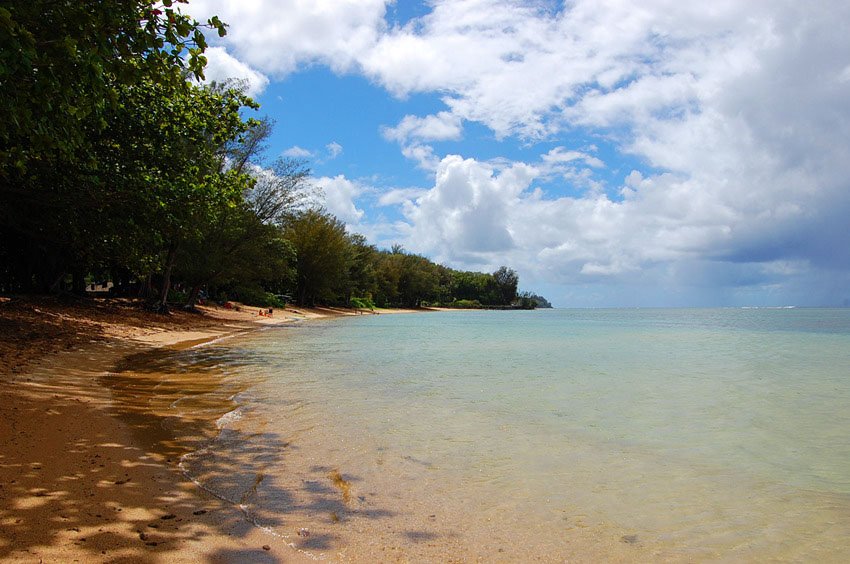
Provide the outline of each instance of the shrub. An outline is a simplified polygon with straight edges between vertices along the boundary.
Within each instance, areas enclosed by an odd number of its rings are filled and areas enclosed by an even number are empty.
[[[263,290],[259,288],[241,288],[236,294],[242,303],[249,306],[283,308],[286,306],[285,302],[272,293]]]
[[[168,293],[168,297],[167,301],[170,303],[178,303],[182,304],[187,302],[188,295],[185,291],[177,290],[171,288]]]
[[[461,300],[456,300],[447,305],[447,307],[463,309],[478,309],[482,308],[482,304],[477,300],[472,300],[465,299]]]
[[[359,298],[361,297],[352,297],[349,302],[352,307],[360,309],[365,309],[374,310],[376,306],[372,299],[367,297]]]

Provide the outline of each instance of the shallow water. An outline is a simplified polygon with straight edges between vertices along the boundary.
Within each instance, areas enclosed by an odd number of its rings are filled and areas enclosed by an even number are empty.
[[[218,431],[205,441],[192,443],[180,462],[187,475],[214,494],[242,506],[246,516],[274,536],[317,558],[516,561],[605,560],[847,561],[850,548],[850,310],[780,309],[716,309],[708,310],[560,310],[525,312],[450,312],[345,318],[274,329],[171,355],[174,370],[210,370],[222,375],[215,389],[195,389],[171,402],[175,418],[215,405]]]

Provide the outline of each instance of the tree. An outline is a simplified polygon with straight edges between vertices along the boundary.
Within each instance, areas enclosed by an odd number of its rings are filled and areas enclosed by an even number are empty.
[[[398,291],[402,306],[409,307],[420,307],[422,302],[434,299],[439,293],[439,284],[440,278],[437,265],[426,258],[418,255],[402,255],[401,267],[401,273],[398,285]]]
[[[175,262],[175,278],[187,285],[188,291],[185,307],[189,309],[193,308],[203,287],[215,285],[224,286],[256,285],[267,283],[278,286],[294,278],[290,267],[295,261],[295,251],[290,242],[284,239],[279,229],[271,225],[262,223],[249,207],[243,203],[235,207],[225,207],[215,222],[194,237],[188,238],[181,246]]]
[[[492,275],[496,288],[496,295],[497,301],[493,303],[500,305],[510,305],[517,298],[518,278],[517,273],[512,269],[503,266],[496,270]]]
[[[229,167],[241,172],[251,163],[256,163],[257,159],[267,150],[267,142],[273,131],[274,121],[267,117],[259,119],[250,120],[248,130],[241,138],[231,140],[225,143],[223,150]],[[244,93],[247,89],[247,85],[240,81],[228,81],[221,85],[213,83],[212,87],[218,91],[224,92],[234,89]]]
[[[537,308],[544,309],[550,309],[554,306],[545,298],[532,292],[525,292],[519,293],[520,305],[525,309],[533,309]]]
[[[345,297],[345,301],[348,306],[352,297],[360,297],[373,298],[377,291],[375,266],[377,253],[377,249],[368,243],[363,235],[357,233],[348,235],[348,244],[349,250],[347,280],[347,289]]]
[[[254,182],[253,187],[245,193],[245,197],[257,217],[263,222],[283,227],[295,217],[297,209],[304,204],[310,193],[312,186],[309,181],[310,177],[310,170],[303,161],[287,158],[278,158],[268,170],[255,166],[251,172]]]
[[[454,271],[452,275],[450,293],[451,297],[456,300],[462,300],[477,301],[482,304],[492,304],[492,290],[494,286],[492,275],[478,272],[468,272]]]
[[[147,0],[101,0],[86,2],[72,2],[45,0],[8,0],[0,9],[0,164],[0,178],[21,181],[31,166],[45,161],[64,162],[76,160],[89,141],[91,133],[105,128],[104,113],[119,102],[117,89],[156,75],[160,81],[184,82],[186,72],[197,78],[203,78],[205,40],[201,24],[180,11],[176,4],[185,4],[188,0],[167,0],[161,3]],[[205,26],[224,36],[226,26],[217,18],[211,18]]]
[[[42,0],[12,0],[0,8],[0,202],[0,254],[11,266],[5,273],[9,288],[57,288],[70,271],[76,288],[80,288],[86,272],[114,266],[153,269],[164,241],[158,224],[152,222],[171,201],[171,217],[180,216],[178,208],[187,198],[168,198],[176,186],[205,183],[209,163],[190,158],[197,144],[222,143],[221,132],[234,125],[231,117],[239,113],[234,96],[206,97],[186,80],[202,77],[205,43],[201,25],[175,7],[186,0],[66,2]],[[196,105],[208,111],[221,101],[231,114],[217,113],[224,125],[216,130],[215,119],[198,123]],[[205,26],[224,34],[224,25],[215,17]],[[188,209],[205,196],[194,192]]]
[[[296,255],[296,294],[298,303],[302,305],[337,302],[342,298],[346,288],[349,259],[349,240],[343,223],[332,215],[317,209],[309,209],[298,214],[284,229],[284,236],[293,245]]]
[[[229,141],[245,134],[249,127],[239,111],[244,107],[255,107],[252,101],[240,92],[232,90],[222,92],[184,82],[174,85],[151,82],[143,82],[128,89],[117,123],[111,132],[120,131],[123,124],[135,135],[119,144],[118,164],[132,162],[135,166],[129,175],[115,175],[123,184],[115,189],[120,191],[132,186],[136,209],[128,212],[145,220],[149,232],[145,240],[160,257],[161,286],[158,309],[165,311],[171,275],[181,243],[199,235],[199,231],[221,216],[220,209],[240,205],[243,192],[251,186],[252,180],[248,174],[226,167],[221,148]]]
[[[190,287],[186,307],[193,308],[202,287],[213,283],[222,284],[255,283],[264,280],[278,287],[293,277],[290,266],[295,262],[295,251],[290,242],[284,239],[279,227],[295,214],[295,209],[303,200],[302,193],[306,190],[309,171],[296,161],[279,160],[272,170],[250,169],[253,180],[250,187],[243,191],[243,198],[237,205],[219,207],[213,220],[202,225],[196,233],[184,243],[177,261],[179,278]],[[241,168],[238,161],[230,161],[231,173]],[[257,135],[248,135],[249,142],[256,148]]]
[[[440,285],[442,272],[441,268],[426,258],[418,255],[404,253],[400,246],[394,245],[392,251],[383,251],[376,255],[375,275],[376,279],[375,284],[376,291],[375,302],[382,307],[390,306],[419,307],[423,301],[435,300],[441,293]]]
[[[399,304],[399,285],[401,277],[403,255],[399,253],[393,253],[385,251],[380,251],[376,259],[375,270],[376,279],[374,301],[380,307],[388,307]]]

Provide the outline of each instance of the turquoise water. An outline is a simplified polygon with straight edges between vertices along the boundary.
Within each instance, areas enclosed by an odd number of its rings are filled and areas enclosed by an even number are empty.
[[[490,561],[542,560],[720,560],[843,561],[850,555],[850,309],[747,309],[651,310],[547,310],[531,312],[447,312],[349,317],[277,328],[182,354],[233,359],[227,382],[244,377],[245,385],[232,399],[234,409],[217,421],[222,433],[207,447],[184,457],[183,469],[203,487],[240,505],[256,524],[313,557],[361,560],[392,558],[439,561],[452,557]]]

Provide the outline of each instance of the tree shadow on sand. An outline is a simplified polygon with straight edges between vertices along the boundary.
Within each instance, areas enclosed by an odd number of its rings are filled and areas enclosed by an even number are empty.
[[[362,498],[347,499],[343,484],[357,483],[358,478],[327,467],[315,467],[299,482],[282,484],[280,469],[298,449],[276,432],[248,433],[236,428],[217,429],[215,420],[236,407],[230,398],[247,384],[226,374],[231,359],[242,354],[240,362],[260,362],[238,350],[216,347],[201,353],[156,350],[126,357],[95,385],[78,385],[96,374],[91,368],[62,366],[62,378],[50,374],[41,385],[3,391],[3,402],[17,411],[0,428],[0,445],[36,441],[63,449],[62,454],[46,452],[29,460],[12,459],[0,450],[0,560],[19,558],[54,560],[64,547],[88,554],[87,561],[150,562],[167,559],[186,560],[211,537],[229,536],[237,546],[216,549],[213,553],[201,551],[207,561],[240,561],[275,562],[294,554],[289,547],[318,552],[341,549],[343,538],[333,530],[352,518],[383,519],[395,515]],[[240,547],[239,541],[258,536],[257,526],[273,530],[276,535],[259,535],[269,546]],[[45,423],[35,427],[24,427],[26,421]]]

